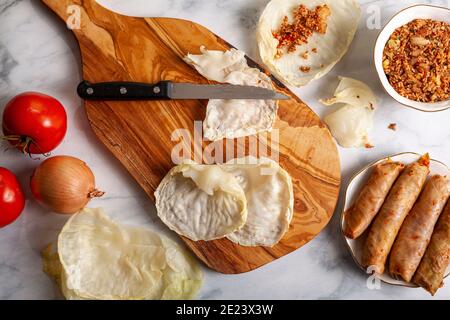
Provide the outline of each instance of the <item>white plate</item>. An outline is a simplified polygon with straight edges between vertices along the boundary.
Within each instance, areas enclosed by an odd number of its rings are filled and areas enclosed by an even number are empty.
[[[450,23],[450,9],[442,7],[438,7],[429,5],[416,5],[403,10],[398,13],[388,22],[379,35],[374,50],[374,61],[377,72],[381,82],[384,88],[388,94],[400,103],[404,105],[421,111],[432,112],[442,111],[450,108],[450,100],[433,103],[424,103],[408,99],[400,95],[390,84],[383,68],[383,53],[385,46],[393,32],[398,28],[418,18],[425,19],[431,19]]]
[[[390,158],[394,161],[401,162],[405,164],[409,164],[418,160],[421,155],[414,153],[410,153],[408,152],[381,159],[369,165],[361,170],[352,178],[346,190],[344,208],[341,214],[341,230],[350,251],[354,260],[365,273],[365,268],[362,267],[361,262],[362,250],[367,235],[367,231],[358,238],[354,240],[346,237],[343,232],[345,219],[344,212],[351,206],[358,196],[360,191],[367,181],[371,173],[373,167],[377,164]],[[449,175],[450,172],[448,167],[441,162],[431,159],[430,162],[430,174],[429,176],[438,174],[441,175]],[[386,271],[384,274],[379,277],[383,282],[394,285],[398,285],[408,287],[417,287],[417,285],[392,278]],[[450,273],[450,265],[447,269],[446,278]]]

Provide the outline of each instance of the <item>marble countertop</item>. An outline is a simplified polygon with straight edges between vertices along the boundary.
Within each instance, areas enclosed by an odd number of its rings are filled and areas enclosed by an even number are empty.
[[[74,90],[80,79],[80,59],[77,45],[70,31],[37,0],[1,0],[0,5],[0,114],[9,99],[20,92],[34,90],[55,96],[65,105],[69,118],[69,129],[65,142],[53,153],[74,155],[86,161],[95,173],[98,185],[107,191],[107,196],[90,204],[95,207],[104,207],[111,216],[125,223],[146,225],[177,239],[159,222],[153,204],[120,164],[96,139],[89,126],[80,100]],[[449,7],[449,1],[409,1],[389,0],[377,1],[361,0],[363,16],[358,31],[347,55],[327,76],[303,88],[293,90],[321,117],[331,110],[320,105],[317,99],[330,96],[337,84],[339,75],[357,78],[369,84],[381,99],[371,137],[375,149],[340,149],[344,190],[352,173],[374,160],[404,151],[427,152],[434,158],[450,165],[450,111],[438,113],[423,113],[401,106],[385,94],[377,78],[372,62],[372,49],[379,30],[377,24],[378,15],[383,26],[395,12],[414,3],[429,3]],[[368,290],[367,276],[356,267],[340,235],[337,213],[330,223],[319,236],[302,248],[289,255],[250,273],[238,275],[224,275],[205,269],[205,284],[198,298],[203,299],[429,299],[430,295],[423,290],[397,287],[382,284],[380,290]],[[47,212],[33,200],[27,200],[25,212],[14,224],[0,231],[0,299],[56,299],[62,297],[53,283],[42,271],[40,252],[47,243],[54,241],[67,217]],[[98,0],[102,4],[115,11],[131,15],[146,16],[163,16],[189,19],[204,25],[259,61],[255,38],[255,29],[259,15],[269,0]],[[24,186],[37,162],[13,151],[1,151],[0,164],[14,171]],[[450,299],[450,283],[439,291],[434,299]],[[390,123],[398,123],[398,130],[394,132],[387,128]],[[343,204],[341,198],[336,213]],[[25,189],[30,199],[29,190]]]

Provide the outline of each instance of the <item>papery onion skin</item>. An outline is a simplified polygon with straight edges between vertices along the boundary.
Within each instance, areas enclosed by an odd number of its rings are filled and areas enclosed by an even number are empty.
[[[74,157],[68,156],[55,156],[44,161],[36,168],[31,178],[30,185],[32,193],[36,200],[42,205],[57,213],[64,214],[73,214],[84,208],[91,199],[95,197],[100,197],[105,193],[95,189],[95,178],[92,172],[85,162]]]

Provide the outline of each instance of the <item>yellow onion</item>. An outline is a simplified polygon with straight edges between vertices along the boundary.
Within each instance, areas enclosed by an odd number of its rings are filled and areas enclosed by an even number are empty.
[[[30,184],[32,193],[35,198],[39,203],[57,213],[66,214],[70,214],[75,213],[84,208],[91,199],[103,196],[104,192],[99,191],[95,187],[95,178],[91,170],[82,160],[69,156],[55,156],[44,161],[36,168],[31,178]]]

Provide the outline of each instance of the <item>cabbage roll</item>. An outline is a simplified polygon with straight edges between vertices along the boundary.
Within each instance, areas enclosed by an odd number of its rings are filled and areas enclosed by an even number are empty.
[[[450,191],[450,181],[447,177],[436,175],[431,177],[413,208],[405,220],[396,239],[390,254],[389,263],[389,272],[395,278],[410,282],[424,254],[433,232],[434,227],[449,197]]]
[[[450,262],[450,200],[446,206],[437,223],[432,235],[431,240],[427,248],[424,256],[413,278],[413,282],[422,287],[434,295],[443,284],[443,279],[446,273],[446,271]]]
[[[363,267],[372,269],[375,273],[380,274],[384,272],[386,260],[401,226],[404,220],[416,201],[421,191],[429,173],[429,156],[426,155],[420,158],[418,162],[408,165],[394,184],[379,213],[376,217],[370,229],[363,249],[362,260]]]
[[[404,168],[403,164],[389,160],[376,164],[367,183],[364,187],[353,205],[345,214],[344,234],[351,239],[357,239],[368,227],[380,209],[392,186],[399,175]]]

